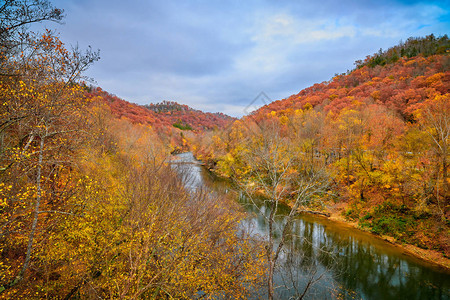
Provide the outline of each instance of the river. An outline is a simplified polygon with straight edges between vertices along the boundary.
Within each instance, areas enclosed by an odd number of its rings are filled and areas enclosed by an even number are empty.
[[[397,247],[370,234],[324,218],[310,215],[302,215],[295,220],[292,238],[287,243],[286,250],[280,259],[275,279],[278,299],[288,299],[294,294],[296,289],[300,291],[306,286],[309,277],[317,280],[304,299],[428,299],[450,299],[450,272],[405,253],[401,248]],[[189,174],[186,186],[191,189],[202,187],[218,193],[227,193],[232,191],[231,185],[226,181],[217,178],[199,164],[190,153],[179,154],[174,165],[185,173]],[[263,201],[256,203],[257,207],[245,197],[234,192],[236,199],[250,215],[243,225],[256,234],[267,236],[267,225],[264,217],[261,213],[268,212]],[[285,211],[281,210],[277,223],[283,222],[282,214],[288,212],[285,207]]]

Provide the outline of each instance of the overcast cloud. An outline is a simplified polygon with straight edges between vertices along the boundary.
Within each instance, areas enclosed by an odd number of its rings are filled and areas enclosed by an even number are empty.
[[[56,7],[65,9],[65,25],[45,24],[60,33],[63,41],[73,45],[77,43],[83,48],[89,45],[101,51],[101,58],[86,74],[96,80],[96,85],[128,101],[140,104],[170,100],[186,104],[195,108],[214,112],[219,111],[235,116],[243,116],[246,108],[262,90],[273,100],[285,98],[315,83],[328,80],[336,73],[341,73],[353,68],[353,62],[375,52],[380,48],[386,49],[411,36],[418,37],[433,33],[437,36],[450,33],[450,1],[369,1],[347,0],[297,1],[293,0],[267,1],[222,1],[218,0],[200,1],[89,0],[57,0],[52,2]]]

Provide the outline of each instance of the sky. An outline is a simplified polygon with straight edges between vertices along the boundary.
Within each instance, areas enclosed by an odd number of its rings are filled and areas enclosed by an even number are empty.
[[[95,79],[95,85],[125,100],[139,104],[157,103],[165,100],[174,101],[209,112],[220,112],[239,117],[268,102],[288,97],[313,84],[329,80],[337,73],[342,73],[354,68],[354,62],[376,52],[381,48],[386,49],[410,37],[421,37],[432,33],[438,36],[450,33],[450,0],[443,1],[343,0],[338,1],[326,0],[315,1],[293,0],[193,0],[189,1],[167,0],[49,0],[53,5],[65,10],[64,24],[46,23],[45,27],[54,29],[68,46],[77,44],[82,48],[100,49],[101,59],[87,70],[86,75]],[[258,97],[263,92],[268,98]]]

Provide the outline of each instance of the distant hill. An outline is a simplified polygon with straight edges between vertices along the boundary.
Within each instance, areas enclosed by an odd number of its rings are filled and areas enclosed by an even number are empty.
[[[154,112],[159,116],[163,116],[171,121],[173,126],[185,130],[195,130],[199,131],[204,130],[209,130],[225,126],[236,119],[222,113],[213,113],[205,112],[191,108],[191,107],[171,101],[163,101],[163,102],[154,104],[144,105],[144,107]]]
[[[316,84],[299,92],[287,98],[270,103],[253,113],[253,118],[262,118],[272,111],[287,113],[309,106],[319,107],[326,111],[338,112],[345,108],[361,104],[379,104],[397,112],[406,120],[412,120],[412,114],[425,100],[433,97],[433,95],[450,93],[450,44],[447,36],[436,38],[432,35],[424,38],[410,38],[404,43],[368,57],[363,61],[357,61],[355,70],[343,74],[337,75],[329,81]]]
[[[177,128],[183,130],[201,131],[224,127],[237,119],[221,113],[213,113],[203,112],[175,102],[169,101],[164,101],[160,103],[141,106],[124,100],[105,91],[100,88],[94,88],[89,94],[89,96],[104,102],[111,108],[111,112],[118,118],[126,118],[135,123],[149,125],[157,129]]]

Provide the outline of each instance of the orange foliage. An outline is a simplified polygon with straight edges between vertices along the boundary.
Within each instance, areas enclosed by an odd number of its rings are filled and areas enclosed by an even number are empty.
[[[190,126],[194,131],[198,132],[224,127],[235,119],[221,113],[207,113],[197,110],[192,109],[186,105],[182,105],[175,102],[163,102],[159,104],[151,104],[146,106],[142,106],[132,103],[126,101],[108,93],[97,87],[90,92],[89,96],[104,102],[110,107],[113,114],[119,118],[127,118],[133,123],[143,124],[152,126],[157,130],[161,130],[165,127],[172,128],[174,124],[179,122]]]
[[[332,111],[336,113],[352,104],[352,100],[347,97],[352,96],[357,100],[368,105],[375,103],[385,106],[397,112],[407,120],[411,119],[413,111],[418,108],[416,104],[424,102],[427,98],[432,98],[436,95],[443,94],[450,92],[450,72],[448,68],[450,62],[449,55],[435,55],[425,58],[420,56],[407,59],[401,59],[396,63],[383,67],[377,66],[373,68],[365,66],[353,71],[349,74],[336,76],[330,81],[317,84],[305,89],[300,92],[285,99],[273,102],[262,108],[254,114],[266,114],[272,111],[302,108],[308,103],[314,106],[323,107],[325,111]]]

